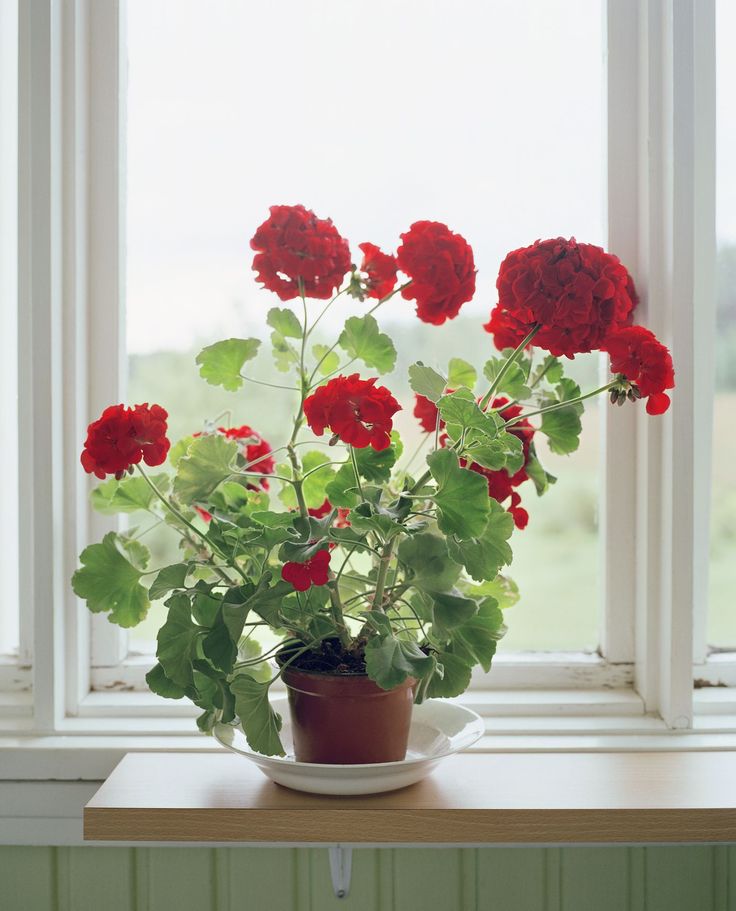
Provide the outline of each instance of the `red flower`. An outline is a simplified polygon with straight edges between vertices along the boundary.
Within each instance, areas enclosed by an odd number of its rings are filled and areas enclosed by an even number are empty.
[[[207,523],[211,522],[212,518],[212,514],[206,510],[196,505],[193,506],[195,510],[202,520]]]
[[[81,463],[87,473],[94,473],[100,480],[112,473],[119,481],[127,471],[142,460],[149,466],[157,466],[165,461],[170,445],[166,435],[168,413],[156,403],[150,406],[146,403],[127,408],[121,404],[106,408],[99,419],[89,425],[86,439],[81,456]]]
[[[547,350],[556,356],[568,356],[600,348],[609,332],[628,324],[637,301],[636,293],[630,275],[617,257],[594,245],[577,243],[574,238],[536,241],[533,245],[510,252],[501,265],[497,281],[499,300],[484,328],[495,336],[496,347],[517,346],[535,325],[541,326],[533,341],[534,345]]]
[[[642,396],[647,397],[646,411],[650,414],[655,415],[663,413],[669,408],[670,399],[665,390],[674,388],[674,372],[672,359],[669,351],[656,337],[651,331],[641,326],[628,326],[610,335],[606,341],[604,348],[610,355],[612,373],[623,374],[630,383],[637,386]]]
[[[475,289],[475,278],[476,274],[472,249],[463,237],[450,231],[446,225],[437,222],[421,221],[413,223],[408,232],[401,235],[402,244],[397,251],[397,260],[399,267],[411,280],[411,284],[402,291],[402,297],[416,300],[416,311],[420,320],[436,325],[441,325],[448,319],[456,317],[462,304],[472,299]]]
[[[423,430],[427,432],[434,432],[437,424],[438,409],[435,403],[420,394],[415,394],[415,405],[413,410],[413,414],[418,420]],[[440,421],[440,428],[444,427],[444,421]]]
[[[506,510],[513,516],[516,528],[523,529],[527,525],[529,517],[527,511],[520,506],[521,498],[515,488],[528,479],[526,469],[530,456],[530,448],[535,429],[527,419],[523,419],[509,427],[509,432],[518,437],[522,443],[524,462],[517,472],[510,476],[506,469],[492,470],[473,462],[468,466],[471,470],[484,476],[487,480],[489,496],[503,505],[506,501],[511,500]],[[509,401],[504,397],[496,397],[490,407],[500,410],[501,416],[507,421],[522,414],[522,408],[516,404],[504,407]],[[467,464],[462,459],[462,465]]]
[[[364,253],[360,271],[367,274],[366,287],[366,293],[368,297],[379,299],[386,297],[393,289],[396,283],[397,273],[397,265],[395,257],[384,253],[375,245],[371,243],[361,243],[358,248]]]
[[[320,550],[311,558],[303,563],[288,562],[283,565],[281,573],[282,579],[292,584],[296,591],[306,591],[311,585],[324,586],[328,581],[331,556],[329,550]]]
[[[304,411],[307,422],[316,435],[321,436],[328,426],[341,441],[357,448],[372,446],[377,452],[390,446],[390,433],[393,427],[392,416],[400,409],[400,405],[386,387],[375,385],[377,379],[362,380],[356,372],[349,377],[337,376],[316,391],[304,401]]]
[[[308,511],[309,516],[319,519],[324,517],[329,514],[333,507],[327,497],[321,505],[321,506],[314,508],[309,508]]]
[[[263,286],[276,293],[283,302],[299,296],[299,278],[303,282],[305,296],[313,298],[329,299],[340,285],[351,265],[348,243],[338,232],[330,219],[320,219],[303,205],[270,207],[270,216],[257,230],[249,245],[256,251],[252,267]]]

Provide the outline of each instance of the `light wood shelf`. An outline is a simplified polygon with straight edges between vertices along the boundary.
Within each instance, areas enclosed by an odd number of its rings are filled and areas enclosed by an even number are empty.
[[[399,791],[366,797],[323,797],[295,792],[272,783],[244,759],[230,754],[128,753],[84,810],[84,839],[102,841],[418,844],[422,843],[471,844],[691,843],[736,841],[736,752],[595,753],[462,754],[446,760],[424,781]]]

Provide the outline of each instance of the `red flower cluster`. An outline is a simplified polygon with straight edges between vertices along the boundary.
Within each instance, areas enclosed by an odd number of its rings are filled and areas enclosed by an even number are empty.
[[[288,562],[283,565],[281,573],[282,579],[290,583],[298,591],[306,591],[313,585],[322,586],[328,582],[331,556],[329,550],[320,550],[310,559],[302,563]]]
[[[403,298],[416,300],[416,311],[420,320],[437,326],[458,315],[461,305],[472,298],[475,291],[475,279],[476,273],[472,249],[463,237],[454,233],[444,224],[428,221],[418,221],[411,225],[409,231],[401,235],[402,244],[397,251],[397,261],[400,269],[411,279],[411,283],[402,292]]]
[[[359,245],[359,249],[363,252],[364,256],[359,270],[367,275],[366,286],[366,293],[368,297],[379,299],[386,297],[393,289],[396,283],[397,273],[397,264],[394,256],[383,253],[378,246],[367,242]]]
[[[161,406],[145,404],[127,408],[121,404],[106,408],[99,419],[88,426],[87,436],[81,456],[81,463],[87,473],[94,473],[100,480],[112,473],[119,481],[127,471],[142,460],[149,466],[157,466],[165,461],[171,443],[166,436],[168,414]]]
[[[256,251],[252,267],[263,286],[276,293],[283,302],[299,296],[299,279],[303,284],[305,295],[312,298],[329,299],[340,285],[351,265],[348,243],[340,235],[330,219],[320,219],[303,205],[270,207],[270,216],[257,230],[250,243],[251,248]]]
[[[672,359],[669,351],[656,337],[651,331],[641,326],[630,326],[610,335],[606,341],[604,348],[610,356],[612,372],[624,375],[629,382],[637,386],[642,396],[647,397],[646,409],[649,414],[656,415],[664,413],[669,407],[670,399],[665,390],[674,388],[674,372]]]
[[[499,300],[484,328],[495,336],[495,345],[501,349],[518,345],[536,324],[541,327],[532,343],[555,354],[571,357],[578,353],[599,349],[610,332],[629,324],[637,299],[632,279],[618,258],[593,245],[578,243],[573,239],[556,238],[537,242],[533,245],[510,252],[501,265],[497,281]]]
[[[376,378],[364,380],[356,373],[347,377],[338,375],[316,391],[304,401],[304,411],[308,424],[316,435],[321,436],[327,427],[342,441],[357,448],[364,448],[369,446],[378,451],[385,449],[390,445],[390,434],[393,426],[392,417],[400,409],[400,405],[386,387],[376,385]]]
[[[511,426],[508,430],[522,441],[524,463],[515,474],[511,475],[504,469],[492,470],[473,462],[468,466],[471,470],[484,476],[487,480],[489,496],[504,505],[508,499],[507,511],[513,516],[516,527],[522,529],[526,527],[529,518],[528,513],[521,505],[521,497],[515,489],[529,478],[526,469],[530,454],[530,447],[534,433],[534,428],[527,419],[522,419]],[[522,408],[516,404],[504,407],[509,402],[504,396],[493,399],[490,408],[501,409],[500,414],[506,421],[518,417],[522,412]]]

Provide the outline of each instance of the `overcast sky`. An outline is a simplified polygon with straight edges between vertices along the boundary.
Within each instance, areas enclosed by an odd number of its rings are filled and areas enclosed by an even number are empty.
[[[367,239],[394,251],[400,234],[416,219],[443,220],[471,242],[479,271],[476,299],[465,311],[486,315],[493,302],[497,268],[505,252],[542,236],[564,235],[604,245],[604,100],[603,15],[600,0],[281,0],[273,4],[240,0],[129,0],[128,185],[128,333],[131,352],[185,347],[258,328],[275,297],[254,284],[248,240],[273,203],[301,203],[335,222],[358,257],[357,244]],[[720,234],[736,240],[736,177],[721,184]],[[736,31],[736,3],[719,2],[719,39],[731,48]],[[731,105],[730,132],[721,134],[720,154],[736,161],[732,97],[722,95],[719,114]],[[736,85],[736,54],[720,54],[722,84]],[[411,304],[398,302],[393,317],[411,319]]]

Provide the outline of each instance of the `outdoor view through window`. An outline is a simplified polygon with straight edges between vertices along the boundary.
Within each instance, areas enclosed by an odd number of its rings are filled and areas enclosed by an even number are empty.
[[[233,395],[200,380],[193,358],[202,346],[228,336],[264,335],[266,312],[280,301],[255,284],[248,241],[273,204],[302,204],[333,221],[353,245],[369,240],[392,252],[411,223],[422,218],[444,222],[471,242],[478,270],[477,294],[456,319],[439,328],[416,321],[411,303],[398,297],[377,315],[400,351],[396,371],[382,379],[405,406],[396,422],[409,452],[419,439],[406,367],[417,358],[444,370],[451,355],[481,366],[493,352],[492,338],[480,328],[496,300],[495,279],[505,253],[540,238],[565,236],[605,246],[604,211],[605,191],[603,9],[591,0],[476,0],[463,4],[463,27],[456,28],[457,6],[447,0],[382,0],[249,3],[226,0],[211,5],[196,0],[129,0],[128,9],[127,178],[127,276],[128,402],[158,402],[169,411],[172,440],[202,428],[203,417],[255,427],[275,447],[285,442],[293,402],[289,392],[250,386]],[[512,575],[521,589],[522,601],[510,611],[504,649],[593,649],[598,645],[599,559],[598,555],[599,413],[595,404],[587,408],[580,450],[567,458],[541,453],[545,466],[561,480],[540,500],[529,481],[519,489],[531,517],[527,529],[515,533]],[[176,543],[157,527],[146,534],[158,566],[175,559]],[[568,371],[586,389],[597,383],[598,355],[583,355]],[[164,612],[157,608],[132,634],[137,647],[154,638]],[[354,302],[334,307],[324,333],[332,334],[345,317],[366,308]],[[250,371],[265,380],[277,377],[266,345]]]

